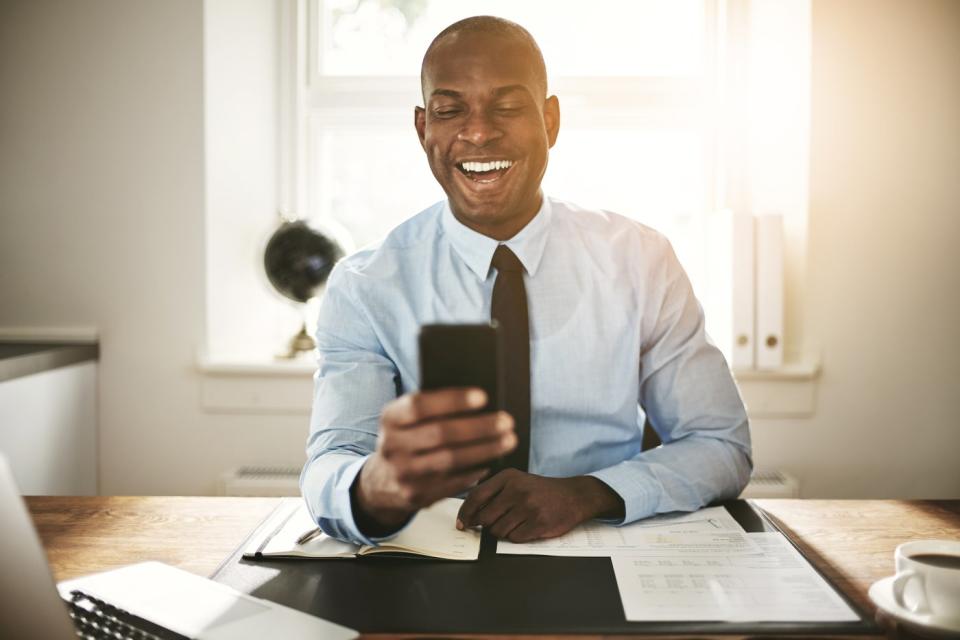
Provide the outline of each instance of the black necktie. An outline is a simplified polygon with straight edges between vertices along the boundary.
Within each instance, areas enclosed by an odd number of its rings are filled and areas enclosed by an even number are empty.
[[[512,251],[504,245],[500,245],[495,251],[492,262],[498,273],[492,296],[491,316],[500,326],[503,350],[505,410],[513,416],[518,443],[516,449],[505,458],[503,466],[527,471],[529,458],[531,405],[530,400],[530,346],[527,301],[523,277],[523,265]]]

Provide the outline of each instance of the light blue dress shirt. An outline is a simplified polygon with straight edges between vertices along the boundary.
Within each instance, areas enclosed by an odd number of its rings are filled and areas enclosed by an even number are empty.
[[[745,409],[724,357],[706,338],[703,313],[686,276],[665,236],[633,220],[544,197],[537,216],[506,244],[523,263],[531,327],[531,428],[530,473],[553,477],[592,475],[609,485],[625,502],[624,524],[662,512],[694,510],[717,499],[736,497],[746,484],[752,467],[750,434]],[[459,223],[444,200],[396,227],[379,245],[344,258],[332,272],[320,309],[317,333],[319,360],[306,462],[300,486],[313,517],[328,535],[359,543],[376,544],[357,529],[352,513],[349,490],[368,455],[375,451],[380,411],[391,399],[419,388],[417,337],[421,324],[488,322],[496,270],[489,266],[498,242]],[[645,413],[664,444],[656,449],[640,452]]]

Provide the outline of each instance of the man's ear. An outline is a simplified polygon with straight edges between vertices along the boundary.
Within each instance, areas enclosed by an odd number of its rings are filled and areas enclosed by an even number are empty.
[[[548,137],[549,147],[552,148],[556,142],[558,136],[560,125],[560,107],[558,98],[554,95],[547,98],[544,103],[543,110],[543,116],[546,130]]]
[[[417,106],[414,113],[414,124],[422,147],[425,150],[425,108]]]

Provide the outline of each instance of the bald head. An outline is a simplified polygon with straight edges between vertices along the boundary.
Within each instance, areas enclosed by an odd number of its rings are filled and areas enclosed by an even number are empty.
[[[430,44],[423,58],[421,70],[421,86],[426,101],[426,79],[428,68],[434,55],[446,45],[455,43],[459,40],[473,36],[484,36],[511,41],[521,45],[529,55],[529,59],[523,62],[529,66],[533,76],[539,98],[545,98],[547,94],[547,75],[543,56],[535,40],[527,30],[518,24],[502,18],[491,16],[473,16],[451,24],[437,35]]]

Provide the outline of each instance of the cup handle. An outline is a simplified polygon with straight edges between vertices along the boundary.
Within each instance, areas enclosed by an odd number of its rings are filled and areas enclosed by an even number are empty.
[[[892,584],[892,588],[895,601],[902,608],[906,609],[912,613],[923,614],[928,612],[928,608],[926,602],[923,578],[920,574],[910,570],[906,570],[897,574]],[[906,603],[903,596],[907,585],[914,578],[920,581],[921,591],[923,597],[919,598],[917,602],[912,605]]]

